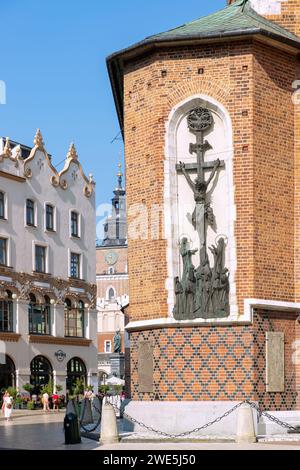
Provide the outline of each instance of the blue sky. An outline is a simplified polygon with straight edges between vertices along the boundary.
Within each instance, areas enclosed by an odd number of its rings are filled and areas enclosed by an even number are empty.
[[[116,180],[117,165],[123,152],[122,140],[111,142],[118,133],[119,128],[105,63],[106,56],[152,34],[167,30],[222,8],[226,0],[201,1],[197,0],[155,0],[143,3],[137,0],[116,0],[108,2],[99,0],[0,0],[1,36],[1,57],[0,80],[6,81],[7,105],[0,105],[0,135],[31,146],[36,128],[41,128],[48,152],[52,154],[54,163],[59,163],[65,158],[70,142],[74,141],[86,173],[93,173],[97,183],[97,204],[109,203]]]

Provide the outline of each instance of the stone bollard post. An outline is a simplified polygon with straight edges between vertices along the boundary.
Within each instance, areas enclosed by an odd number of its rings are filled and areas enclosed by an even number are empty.
[[[118,443],[119,441],[117,422],[115,412],[113,406],[109,403],[103,403],[102,410],[101,428],[100,439],[100,443],[101,445]]]
[[[238,409],[237,424],[237,428],[236,443],[256,443],[257,441],[255,430],[253,415],[252,409],[249,405],[245,403]]]

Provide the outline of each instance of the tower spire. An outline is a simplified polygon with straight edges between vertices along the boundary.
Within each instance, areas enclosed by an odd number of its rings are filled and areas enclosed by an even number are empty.
[[[123,176],[122,169],[122,165],[120,162],[118,165],[118,171],[117,175],[118,179],[118,189],[122,189],[122,182]]]

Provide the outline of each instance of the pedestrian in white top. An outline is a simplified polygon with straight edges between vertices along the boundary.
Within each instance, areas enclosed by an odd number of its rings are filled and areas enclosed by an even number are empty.
[[[6,391],[3,397],[3,401],[2,410],[4,412],[4,416],[6,420],[6,421],[10,421],[13,407],[13,397],[11,397],[8,391]]]
[[[46,392],[42,395],[43,407],[44,412],[50,412],[49,401],[49,396],[47,392]]]

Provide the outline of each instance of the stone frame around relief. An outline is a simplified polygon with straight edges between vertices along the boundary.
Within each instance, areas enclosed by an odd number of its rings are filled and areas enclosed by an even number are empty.
[[[176,170],[177,158],[177,129],[183,118],[189,111],[196,107],[205,107],[217,114],[224,124],[226,137],[224,157],[226,161],[227,170],[226,172],[227,184],[228,218],[227,222],[228,250],[228,268],[230,272],[230,316],[227,318],[226,323],[241,320],[238,310],[235,279],[237,267],[236,242],[234,231],[234,226],[236,218],[236,207],[234,199],[233,160],[233,139],[232,124],[229,112],[225,109],[223,105],[211,97],[203,94],[199,94],[191,96],[180,102],[171,110],[166,125],[164,176],[164,190],[165,238],[167,241],[167,251],[166,256],[167,260],[168,276],[166,280],[166,287],[168,294],[168,311],[170,319],[174,319],[173,314],[173,310],[175,301],[174,284],[174,278],[178,277],[179,269],[178,247],[176,243],[179,236],[178,221],[178,217],[173,215],[178,213],[177,178]]]

